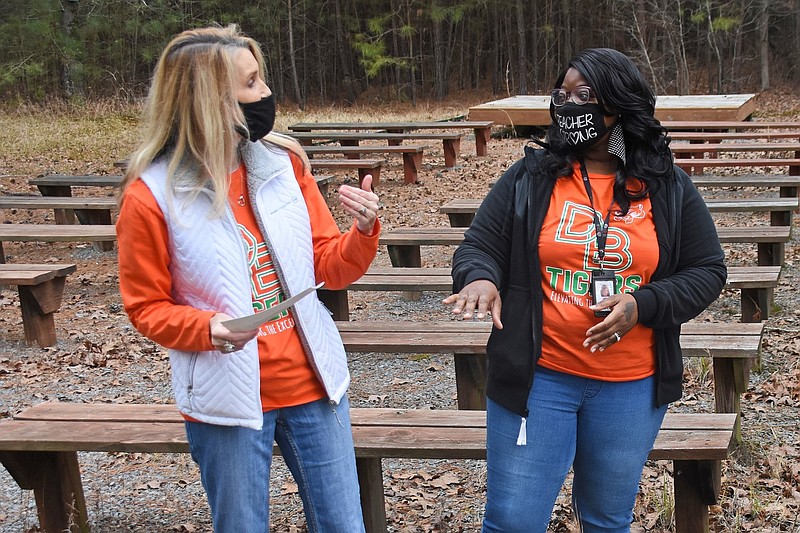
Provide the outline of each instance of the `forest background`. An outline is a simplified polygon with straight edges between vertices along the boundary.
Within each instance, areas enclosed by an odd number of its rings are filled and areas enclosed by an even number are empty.
[[[111,97],[133,102],[145,94],[157,56],[171,37],[184,29],[216,23],[235,23],[261,44],[266,54],[267,80],[279,100],[305,108],[306,104],[339,105],[395,100],[416,104],[418,99],[444,100],[456,91],[501,94],[546,94],[557,74],[575,53],[588,46],[614,47],[633,57],[659,94],[735,93],[760,91],[773,86],[796,86],[800,78],[800,0],[23,0],[0,0],[0,98],[7,104],[65,98],[74,101]]]

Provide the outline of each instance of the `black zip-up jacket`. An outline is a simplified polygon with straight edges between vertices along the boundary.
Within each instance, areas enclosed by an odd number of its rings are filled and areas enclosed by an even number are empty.
[[[538,249],[540,232],[555,181],[539,172],[538,161],[543,152],[526,146],[525,156],[508,169],[492,188],[480,207],[463,241],[454,254],[452,268],[454,294],[474,280],[487,279],[497,285],[502,301],[502,329],[493,328],[487,346],[487,397],[527,419],[527,399],[533,380],[536,363],[541,354],[543,296]],[[719,296],[727,276],[723,254],[712,218],[701,196],[685,172],[674,166],[673,179],[665,180],[650,196],[659,254],[658,264],[649,282],[631,293],[638,305],[639,323],[654,330],[656,346],[656,406],[671,402],[681,398],[683,365],[679,338],[681,324],[697,316]],[[576,332],[576,336],[582,338],[583,332]]]

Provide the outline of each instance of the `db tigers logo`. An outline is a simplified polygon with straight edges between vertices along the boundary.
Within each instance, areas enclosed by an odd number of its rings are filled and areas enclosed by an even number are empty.
[[[583,247],[584,267],[587,270],[598,267],[596,256],[596,233],[594,223],[594,210],[587,206],[568,201],[564,205],[560,222],[555,235],[556,242],[575,245]],[[604,266],[621,273],[632,265],[632,255],[630,251],[630,238],[625,230],[613,226],[609,228],[605,251]],[[643,207],[639,205],[638,207],[644,217]],[[639,216],[633,216],[629,223],[634,221]],[[632,208],[628,215],[634,212]],[[602,215],[598,214],[602,219]]]

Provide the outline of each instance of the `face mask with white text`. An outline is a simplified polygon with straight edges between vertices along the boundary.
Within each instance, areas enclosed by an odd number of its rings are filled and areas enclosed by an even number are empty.
[[[572,102],[568,102],[562,106],[555,109],[557,124],[565,141],[579,152],[593,145],[609,131],[604,120],[605,114],[604,109],[600,104],[590,103],[579,105]]]

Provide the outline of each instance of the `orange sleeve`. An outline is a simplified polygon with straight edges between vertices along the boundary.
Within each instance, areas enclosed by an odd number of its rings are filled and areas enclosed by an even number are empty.
[[[177,304],[172,295],[172,278],[169,268],[170,260],[166,222],[158,205],[150,190],[141,180],[137,180],[126,189],[116,225],[118,240],[119,283],[124,307],[133,326],[146,337],[167,348],[189,351],[212,350],[209,321],[215,313]]]
[[[315,179],[308,170],[304,169],[301,159],[290,152],[290,157],[308,209],[311,222],[316,276],[317,282],[324,281],[328,289],[342,289],[361,277],[366,271],[376,255],[381,223],[377,220],[370,235],[364,235],[357,228],[355,222],[346,233],[341,232],[316,184]]]

